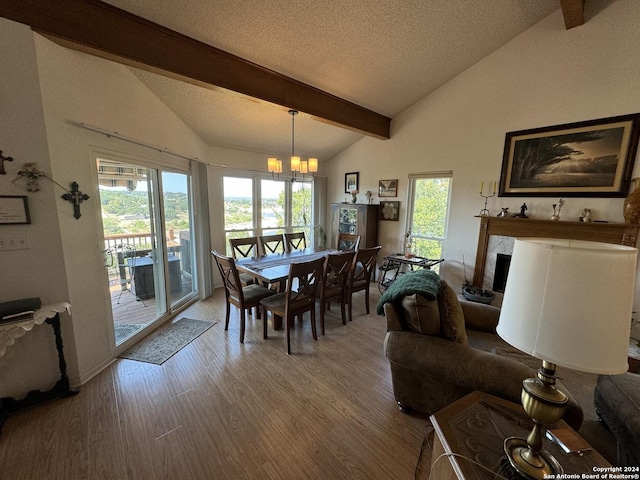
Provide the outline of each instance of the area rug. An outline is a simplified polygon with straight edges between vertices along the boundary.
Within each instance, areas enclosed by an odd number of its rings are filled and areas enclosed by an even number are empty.
[[[145,326],[144,324],[130,324],[126,323],[124,324],[118,324],[114,326],[116,344],[120,344],[127,338]]]
[[[167,327],[163,327],[140,342],[120,356],[122,358],[161,365],[162,364],[200,335],[217,323],[187,318],[182,318]]]

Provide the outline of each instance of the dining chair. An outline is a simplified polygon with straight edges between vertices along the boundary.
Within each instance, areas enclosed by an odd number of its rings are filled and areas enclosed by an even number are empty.
[[[315,305],[322,279],[325,259],[321,257],[307,262],[293,263],[290,266],[286,291],[262,299],[260,303],[263,309],[263,315],[266,322],[268,312],[283,318],[285,325],[287,354],[291,353],[290,331],[296,316],[302,317],[305,312],[309,311],[313,338],[317,341],[317,332],[315,318]],[[290,287],[297,283],[296,290]]]
[[[235,261],[238,258],[255,257],[259,256],[259,246],[257,236],[249,237],[231,239],[229,240],[232,256]],[[259,283],[255,277],[247,273],[242,272],[239,273],[241,284],[246,285],[255,283]]]
[[[260,253],[264,255],[271,253],[284,253],[285,249],[284,238],[282,234],[272,234],[270,235],[262,235],[258,237],[259,241]]]
[[[228,330],[230,315],[230,309],[231,303],[240,310],[240,343],[244,343],[245,325],[245,312],[255,307],[256,309],[256,318],[260,318],[259,311],[261,300],[275,294],[273,291],[259,284],[251,284],[244,286],[241,284],[238,271],[233,258],[222,255],[215,251],[212,251],[222,278],[225,290],[226,302],[226,308],[225,331]],[[263,338],[267,338],[267,333],[266,316],[263,320]]]
[[[352,251],[343,253],[329,254],[325,259],[323,278],[319,296],[320,310],[320,323],[322,336],[325,334],[325,324],[324,320],[325,312],[330,306],[331,302],[335,302],[340,303],[342,324],[346,325],[345,305],[347,298],[346,291],[347,283],[356,252]]]
[[[337,249],[341,251],[357,251],[359,247],[360,235],[350,234],[344,233],[340,233],[338,237]]]
[[[347,290],[348,300],[348,311],[349,321],[352,321],[352,315],[353,293],[364,290],[365,292],[365,301],[366,313],[369,314],[369,292],[372,275],[375,273],[377,255],[381,248],[380,246],[358,250],[354,258],[349,278]]]
[[[286,251],[289,252],[293,250],[303,250],[307,248],[306,240],[304,232],[297,232],[293,233],[284,233],[285,247]]]

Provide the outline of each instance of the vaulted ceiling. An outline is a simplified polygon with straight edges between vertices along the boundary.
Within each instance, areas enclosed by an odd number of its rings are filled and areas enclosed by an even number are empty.
[[[301,110],[296,119],[296,153],[327,160],[367,134],[383,138],[388,135],[389,120],[562,6],[567,28],[582,23],[584,0],[342,0],[217,0],[108,0],[107,4],[135,15],[124,18],[127,23],[113,23],[99,35],[101,19],[120,12],[96,0],[79,2],[100,14],[90,15],[72,0],[3,0],[0,4],[0,15],[29,25],[65,45],[124,62],[147,87],[208,144],[283,155],[291,153],[291,118],[286,112],[290,108]],[[158,60],[155,66],[126,47],[143,43],[147,34]],[[133,25],[143,35],[136,39],[125,34],[137,16],[150,21]],[[176,44],[174,57],[164,39],[185,41],[186,36],[199,42]],[[208,45],[229,54],[210,63]],[[111,42],[112,51],[93,42],[94,36]],[[183,35],[171,39],[167,29]]]

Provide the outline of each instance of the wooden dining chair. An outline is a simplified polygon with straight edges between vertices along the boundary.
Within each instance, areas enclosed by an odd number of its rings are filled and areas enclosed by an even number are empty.
[[[306,240],[304,232],[297,232],[293,233],[284,233],[285,247],[285,251],[289,252],[293,250],[303,250],[307,248]]]
[[[271,253],[284,253],[285,249],[284,238],[282,234],[273,234],[271,235],[263,235],[258,237],[259,241],[260,253],[264,255]]]
[[[243,286],[240,281],[239,274],[233,258],[222,255],[215,251],[212,251],[222,278],[225,290],[226,302],[226,308],[225,331],[228,330],[230,315],[230,309],[231,303],[240,310],[240,343],[244,343],[245,327],[245,312],[255,307],[257,315],[253,318],[260,318],[259,310],[261,300],[268,297],[272,296],[276,293],[262,285],[254,284]],[[263,338],[267,339],[267,333],[266,316],[263,320]]]
[[[283,318],[285,325],[287,354],[291,353],[290,331],[296,316],[302,317],[305,312],[310,312],[311,327],[314,340],[317,340],[317,332],[315,318],[315,305],[322,279],[325,259],[320,258],[310,261],[291,264],[287,281],[287,287],[285,291],[263,299],[259,302],[263,309],[263,315],[266,322],[268,312]],[[296,290],[290,287],[297,283]]]
[[[232,256],[234,260],[239,258],[256,257],[260,255],[258,240],[257,236],[249,237],[231,239],[229,240]],[[255,277],[247,273],[242,272],[239,273],[241,284],[246,285],[255,283],[259,283]]]
[[[377,255],[382,246],[376,246],[376,247],[358,250],[354,258],[349,278],[347,290],[348,300],[348,311],[349,321],[352,321],[352,315],[353,293],[364,290],[365,292],[365,301],[366,313],[369,314],[369,292],[371,279],[375,272]]]
[[[338,237],[337,249],[341,251],[357,251],[359,247],[360,239],[360,235],[349,234],[345,233],[340,233]]]
[[[325,334],[325,324],[324,320],[325,312],[329,307],[332,302],[340,303],[342,323],[346,325],[345,305],[348,298],[346,292],[347,283],[356,251],[347,252],[332,254],[328,255],[325,259],[323,278],[319,296],[320,310],[320,323],[322,336]]]

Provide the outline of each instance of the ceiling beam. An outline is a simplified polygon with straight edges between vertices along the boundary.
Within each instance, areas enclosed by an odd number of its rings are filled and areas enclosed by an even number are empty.
[[[561,7],[566,27],[567,30],[584,24],[584,10],[585,0],[560,0]]]
[[[226,90],[306,113],[321,121],[379,138],[390,138],[390,118],[384,116],[329,93],[246,60],[97,0],[0,0],[0,16],[28,25],[35,31],[64,46],[209,88]]]

